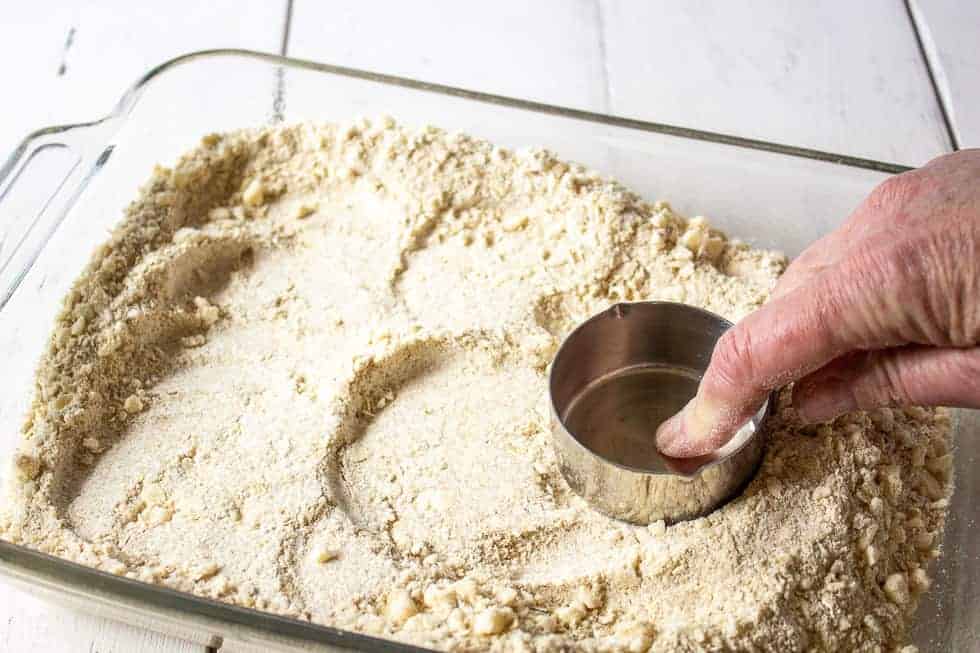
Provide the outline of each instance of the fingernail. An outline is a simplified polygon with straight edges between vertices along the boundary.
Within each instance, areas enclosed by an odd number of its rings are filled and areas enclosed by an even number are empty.
[[[685,430],[683,425],[684,421],[684,415],[687,409],[687,405],[682,410],[659,426],[656,432],[655,437],[658,450],[667,456],[676,457],[682,457],[681,451],[686,448],[683,443],[686,438]]]
[[[679,412],[661,425],[656,432],[656,440],[658,449],[667,456],[682,458],[703,454],[704,443],[708,441],[712,426],[716,423],[717,419],[716,411],[712,411],[710,404],[696,396]]]

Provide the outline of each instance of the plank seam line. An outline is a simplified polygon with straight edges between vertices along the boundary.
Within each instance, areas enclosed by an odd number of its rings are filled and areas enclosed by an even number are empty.
[[[275,82],[272,111],[272,122],[279,123],[284,120],[285,110],[285,70],[281,65],[275,69]],[[284,20],[279,50],[279,55],[284,57],[287,56],[288,46],[293,10],[293,0],[286,0]]]
[[[603,0],[595,0],[595,5],[596,25],[598,33],[598,47],[601,66],[601,70],[603,90],[603,111],[606,113],[612,113],[612,93],[609,69],[608,54],[605,19],[602,4]]]
[[[283,31],[279,54],[283,56],[286,56],[288,52],[288,45],[290,37],[291,25],[293,10],[293,0],[286,0],[286,10]]]
[[[951,147],[955,151],[960,149],[959,143],[954,126],[951,119],[951,104],[939,84],[936,70],[941,68],[941,63],[938,59],[938,50],[936,50],[936,59],[934,63],[929,54],[929,50],[926,46],[924,33],[928,33],[928,28],[925,24],[920,25],[916,10],[913,6],[914,0],[904,0],[905,7],[916,41],[921,58],[925,66],[930,83],[939,108]]]

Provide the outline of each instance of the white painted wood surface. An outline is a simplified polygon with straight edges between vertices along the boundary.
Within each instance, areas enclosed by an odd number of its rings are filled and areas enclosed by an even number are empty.
[[[444,0],[412,2],[389,2],[381,0],[335,3],[312,0],[294,0],[288,48],[289,55],[501,94],[600,111],[607,111],[597,3],[590,1],[551,0],[501,0],[479,3]]]
[[[980,3],[976,0],[910,0],[910,6],[923,39],[923,43],[937,82],[939,93],[945,105],[959,148],[980,147],[980,55]]]
[[[295,0],[288,50],[291,55],[592,110],[914,165],[950,149],[940,111],[906,11],[901,1],[787,3],[780,0],[755,0],[739,3],[599,0],[528,2],[510,0],[476,4],[439,0],[408,4],[368,0],[342,5],[314,0]]]
[[[668,0],[642,3],[602,0],[611,102],[617,112],[713,130],[916,166],[950,149],[940,110],[918,50],[912,25],[900,0],[805,2],[762,0],[672,3]]]
[[[0,585],[0,651],[14,653],[205,653],[205,647],[176,639],[124,624],[81,614]]]
[[[162,2],[32,0],[4,3],[0,25],[0,59],[3,63],[4,89],[0,125],[0,151],[5,154],[29,132],[44,126],[97,119],[109,112],[126,89],[152,67],[172,57],[196,50],[223,47],[239,47],[279,53],[286,16],[286,0],[169,0]]]
[[[403,3],[368,0],[343,4],[318,0],[294,0],[288,47],[291,55],[570,106],[913,164],[950,149],[945,125],[904,4],[898,1],[800,3],[754,0],[748,3],[587,0],[498,1],[491,3],[457,3],[449,0]],[[150,67],[182,52],[232,45],[278,53],[284,33],[287,0],[173,0],[163,3],[33,1],[6,4],[0,28],[0,56],[7,62],[0,128],[0,157],[29,131],[49,124],[90,120],[107,112],[128,85]],[[202,647],[54,607],[0,585],[0,651],[204,653]],[[980,27],[980,5],[974,0],[912,0],[912,6],[957,135],[964,145],[980,145],[980,57],[975,44]],[[0,376],[0,391],[9,391],[11,382]]]

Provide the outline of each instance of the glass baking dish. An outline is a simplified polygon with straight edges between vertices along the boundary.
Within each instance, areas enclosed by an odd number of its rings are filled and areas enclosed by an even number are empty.
[[[0,402],[0,459],[7,461],[19,439],[20,422],[28,404],[33,371],[63,294],[156,163],[169,164],[207,133],[283,121],[339,121],[388,113],[407,124],[430,124],[462,130],[509,147],[543,146],[616,178],[649,199],[667,199],[684,215],[708,214],[713,224],[754,244],[796,255],[810,242],[834,228],[879,181],[905,168],[892,164],[522,101],[377,74],[241,50],[217,50],[184,55],[154,68],[125,93],[110,116],[96,122],[43,129],[27,137],[0,169],[0,349],[4,356]],[[420,650],[406,645],[246,609],[107,574],[0,540],[0,574],[31,591],[85,610],[227,650]],[[980,528],[973,517],[980,498],[980,472],[974,444],[980,444],[980,411],[956,411],[956,484],[942,557],[934,565],[935,584],[920,607],[913,639],[922,651],[980,651]]]

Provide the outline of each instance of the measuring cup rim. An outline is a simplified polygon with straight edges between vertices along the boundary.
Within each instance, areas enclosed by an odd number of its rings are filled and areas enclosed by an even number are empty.
[[[684,303],[661,300],[618,302],[584,320],[566,335],[553,357],[548,376],[548,396],[551,415],[571,439],[589,454],[607,464],[629,472],[652,476],[672,476],[689,479],[694,479],[710,468],[734,457],[759,436],[770,416],[776,393],[770,394],[760,408],[746,424],[755,421],[756,427],[740,438],[738,434],[745,425],[741,425],[732,439],[716,450],[701,456],[689,458],[671,458],[660,454],[671,471],[660,471],[629,465],[612,460],[588,446],[567,426],[556,405],[555,398],[555,364],[561,357],[573,339],[592,323],[610,317],[623,318],[636,306],[668,308],[696,313],[718,322],[726,330],[732,327],[733,323],[725,318],[705,309]]]

